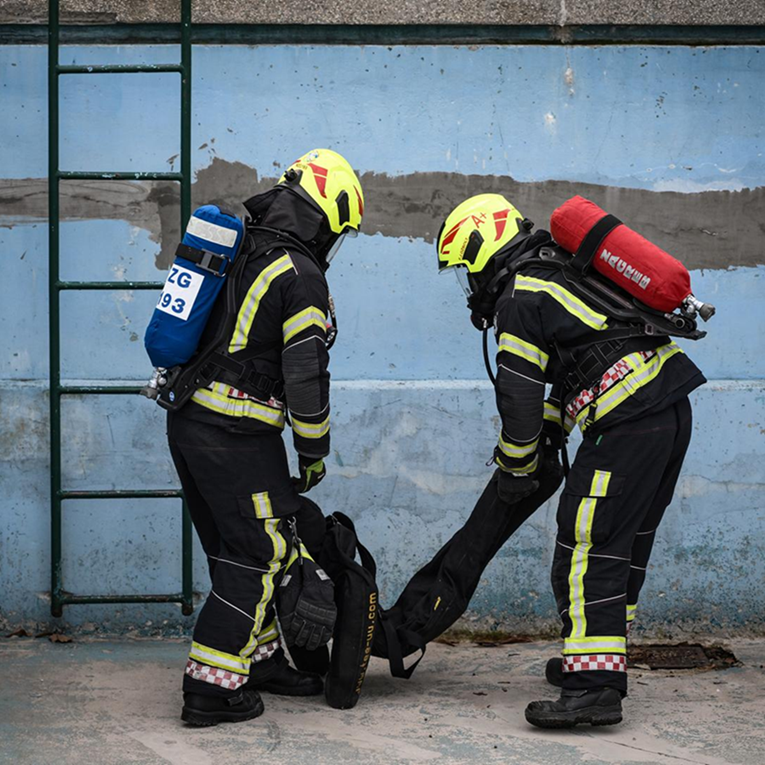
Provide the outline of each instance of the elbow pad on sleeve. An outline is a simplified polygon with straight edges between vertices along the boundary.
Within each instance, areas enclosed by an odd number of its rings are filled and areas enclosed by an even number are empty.
[[[291,410],[306,413],[319,413],[323,408],[321,389],[321,377],[329,375],[322,371],[322,365],[320,361],[320,353],[326,354],[323,339],[315,337],[289,347],[282,353],[282,370],[288,397],[288,403]]]

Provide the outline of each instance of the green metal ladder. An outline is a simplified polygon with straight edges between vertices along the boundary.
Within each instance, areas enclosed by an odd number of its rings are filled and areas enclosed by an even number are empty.
[[[193,613],[192,568],[192,534],[191,523],[182,492],[177,490],[130,490],[68,491],[62,489],[61,462],[61,398],[66,395],[137,395],[141,386],[62,385],[60,362],[60,293],[65,290],[161,290],[162,282],[131,282],[123,281],[81,282],[61,281],[59,274],[60,239],[59,212],[60,182],[70,180],[166,180],[180,182],[181,230],[185,230],[190,215],[191,191],[191,0],[181,0],[181,64],[69,66],[59,65],[59,0],[50,0],[48,29],[49,183],[49,243],[50,437],[51,509],[51,612],[54,617],[62,616],[64,606],[78,604],[155,603],[180,603],[184,616]],[[64,172],[59,169],[59,76],[67,75],[130,74],[165,73],[178,73],[181,78],[181,137],[180,156],[181,172]],[[180,593],[152,595],[76,595],[65,591],[62,579],[62,505],[67,500],[98,499],[163,499],[180,497],[182,505],[182,588]]]

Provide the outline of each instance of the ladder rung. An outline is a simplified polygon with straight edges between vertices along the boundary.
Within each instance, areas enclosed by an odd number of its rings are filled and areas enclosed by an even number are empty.
[[[75,491],[62,491],[58,494],[62,500],[81,499],[153,499],[182,498],[182,491],[170,489],[168,490],[97,490]]]
[[[116,386],[82,385],[80,386],[60,386],[58,390],[60,395],[138,395],[142,389],[142,385],[130,386]]]
[[[163,288],[164,283],[160,282],[137,282],[123,281],[83,282],[59,281],[56,285],[57,289],[62,290],[158,290]]]
[[[59,602],[64,605],[73,604],[107,604],[134,603],[138,604],[143,603],[185,603],[186,601],[181,594],[155,595],[150,595],[118,595],[90,596],[62,595]]]
[[[63,180],[160,180],[183,181],[183,173],[163,172],[97,172],[59,171],[57,174],[58,179]]]
[[[115,65],[58,65],[57,70],[58,75],[75,74],[118,74],[141,73],[184,73],[185,69],[181,64],[172,64],[122,65],[119,64]]]

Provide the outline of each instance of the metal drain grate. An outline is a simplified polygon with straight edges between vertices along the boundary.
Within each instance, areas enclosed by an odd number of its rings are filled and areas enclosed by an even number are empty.
[[[733,653],[719,646],[705,646],[698,644],[681,643],[677,645],[663,645],[659,644],[634,646],[630,648],[628,656],[628,665],[633,667],[655,669],[675,670],[698,669],[726,669],[740,664]]]

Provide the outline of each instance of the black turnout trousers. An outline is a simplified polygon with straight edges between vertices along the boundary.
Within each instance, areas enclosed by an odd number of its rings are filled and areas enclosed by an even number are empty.
[[[537,477],[540,486],[533,494],[509,506],[500,499],[497,493],[497,474],[493,475],[465,523],[424,567],[411,578],[392,608],[385,610],[381,618],[385,629],[378,629],[375,636],[374,655],[390,658],[393,676],[408,676],[412,672],[404,673],[401,658],[423,650],[426,645],[449,629],[466,611],[486,568],[501,548],[529,517],[556,492],[562,480],[562,471],[556,454],[544,456],[540,473]]]
[[[286,453],[280,432],[269,433],[240,431],[238,423],[219,425],[201,421],[192,416],[196,405],[188,404],[182,411],[168,415],[168,442],[193,522],[208,560],[213,589],[199,614],[184,678],[184,690],[211,695],[232,695],[251,677],[262,681],[277,668],[282,656],[273,600],[281,569],[287,562],[290,542],[283,518],[300,512],[301,500],[291,483]]]
[[[633,618],[658,526],[671,500],[690,440],[692,423],[691,405],[686,396],[667,407],[584,438],[566,482],[557,513],[558,533],[552,571],[552,583],[563,625],[564,689],[589,689],[607,686],[627,692],[626,639],[628,624]]]

